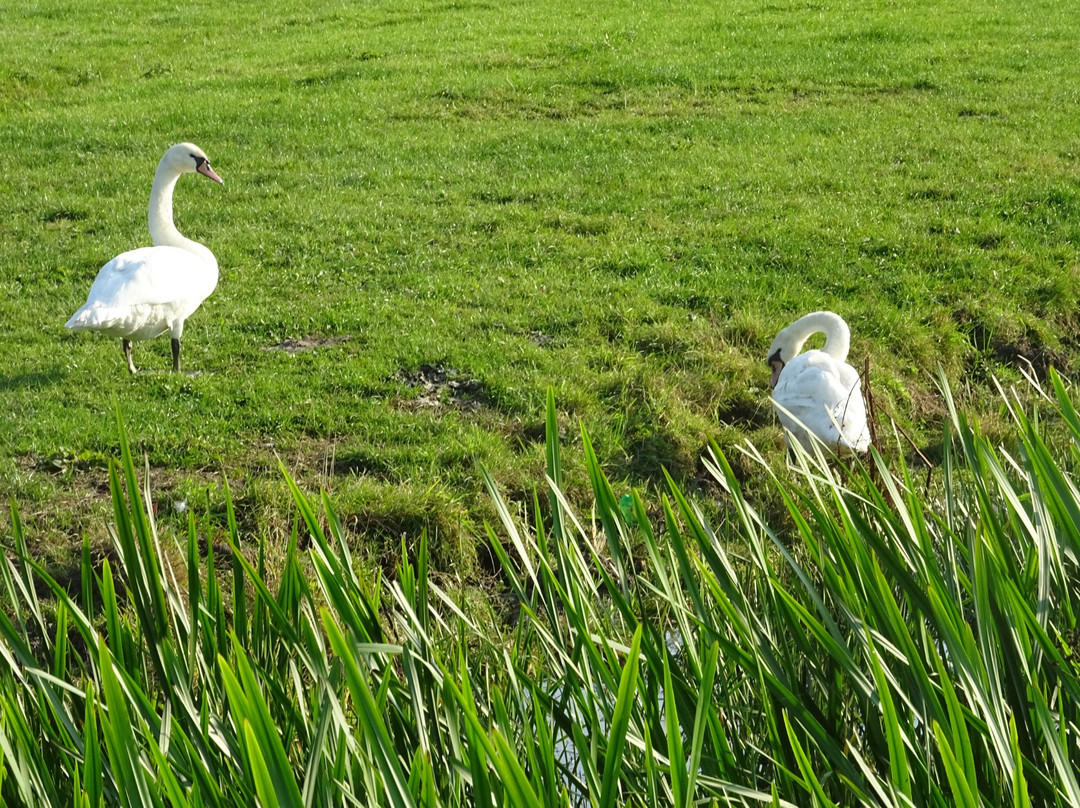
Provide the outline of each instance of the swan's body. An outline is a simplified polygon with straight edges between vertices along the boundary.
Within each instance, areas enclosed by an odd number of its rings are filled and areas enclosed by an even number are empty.
[[[152,339],[166,332],[171,334],[174,372],[179,370],[180,343],[185,321],[216,287],[218,276],[217,260],[208,248],[181,235],[173,223],[172,208],[173,189],[181,174],[197,172],[221,183],[202,150],[190,143],[181,143],[170,148],[162,158],[156,171],[150,197],[148,221],[153,246],[119,254],[100,269],[89,292],[87,302],[65,323],[68,329],[98,331],[121,339],[130,371],[136,373],[131,354],[131,341]]]
[[[850,344],[850,331],[843,319],[832,312],[814,312],[801,318],[781,331],[769,349],[768,360],[772,370],[772,402],[789,439],[793,438],[810,452],[814,437],[838,453],[865,452],[871,443],[859,374],[846,360]],[[822,349],[799,352],[810,335],[824,331],[827,339]]]

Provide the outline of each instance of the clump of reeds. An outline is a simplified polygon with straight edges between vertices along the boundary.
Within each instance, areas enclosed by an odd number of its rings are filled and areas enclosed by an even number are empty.
[[[83,553],[81,589],[68,592],[30,556],[14,503],[0,615],[0,797],[4,805],[143,806],[727,805],[1080,806],[1080,634],[1077,623],[1080,492],[1072,474],[1080,457],[1080,420],[1062,381],[1052,374],[1051,419],[1062,427],[1060,446],[1048,442],[1045,421],[1006,398],[1015,428],[1011,446],[993,446],[952,406],[935,493],[928,498],[898,457],[892,469],[875,452],[876,475],[799,453],[797,483],[776,479],[790,525],[780,534],[745,499],[725,457],[715,450],[707,464],[724,489],[725,521],[712,526],[674,483],[648,506],[639,492],[622,508],[583,431],[581,437],[596,503],[589,516],[574,513],[561,495],[562,473],[554,400],[548,401],[548,478],[536,500],[534,525],[517,521],[487,477],[501,523],[488,528],[516,614],[477,617],[427,577],[426,541],[401,558],[394,580],[363,580],[354,566],[347,538],[327,496],[314,503],[291,483],[298,517],[282,563],[269,574],[263,537],[240,535],[230,510],[227,554],[200,540],[193,515],[186,536],[160,536],[121,427],[121,459],[110,466],[115,565]],[[648,560],[632,564],[631,547]]]

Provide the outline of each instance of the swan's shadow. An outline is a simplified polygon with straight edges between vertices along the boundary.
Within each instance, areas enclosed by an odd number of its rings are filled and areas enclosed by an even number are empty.
[[[56,366],[46,371],[35,371],[5,375],[0,373],[0,392],[31,389],[53,385],[65,378],[67,374],[60,366]]]
[[[183,370],[176,372],[170,370],[148,369],[138,368],[135,374],[127,374],[129,378],[152,377],[168,377],[180,379],[192,379],[212,376],[216,375],[216,371],[187,370]]]

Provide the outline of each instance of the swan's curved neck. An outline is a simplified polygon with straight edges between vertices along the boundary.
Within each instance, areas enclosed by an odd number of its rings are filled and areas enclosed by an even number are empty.
[[[162,160],[156,170],[150,196],[148,219],[148,224],[153,246],[170,246],[182,248],[216,264],[216,260],[211,251],[204,246],[182,235],[174,225],[172,204],[173,192],[180,174],[170,167]]]
[[[809,314],[801,318],[787,328],[793,349],[793,355],[798,354],[809,337],[821,331],[825,334],[826,340],[822,350],[839,361],[845,361],[850,348],[850,330],[846,323],[840,316],[830,312],[821,311]]]

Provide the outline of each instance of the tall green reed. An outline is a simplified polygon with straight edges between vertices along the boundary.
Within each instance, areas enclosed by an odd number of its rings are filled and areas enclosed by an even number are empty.
[[[927,498],[900,456],[841,466],[818,454],[798,453],[791,471],[773,477],[787,516],[765,518],[743,494],[731,465],[714,447],[705,463],[722,492],[723,520],[714,526],[671,479],[656,497],[635,491],[625,512],[583,429],[580,438],[593,493],[593,509],[583,516],[566,502],[555,401],[547,399],[547,483],[533,496],[531,523],[516,516],[488,475],[484,477],[499,519],[486,533],[515,606],[513,617],[466,607],[429,575],[426,537],[422,535],[388,578],[367,579],[354,563],[349,539],[327,495],[310,500],[287,475],[298,515],[281,563],[268,575],[266,537],[241,536],[230,500],[225,535],[204,537],[193,514],[183,535],[164,535],[153,518],[147,468],[141,486],[120,419],[120,461],[110,465],[115,561],[96,563],[84,544],[80,587],[71,593],[32,557],[14,502],[10,540],[0,574],[6,604],[0,615],[0,797],[9,805],[297,806],[362,805],[729,805],[1077,805],[1079,671],[1076,611],[1080,494],[1072,475],[1080,460],[1080,420],[1063,380],[1051,373],[1045,416],[1002,391],[1015,428],[1009,446],[992,446],[943,393],[950,413],[933,497]]]

